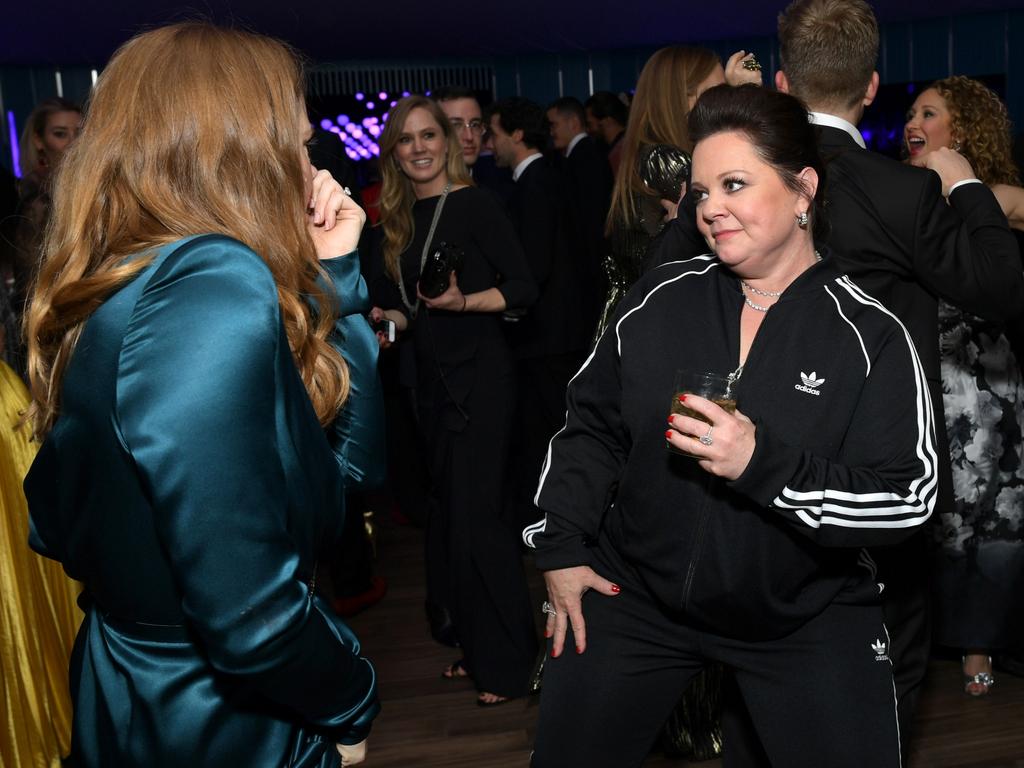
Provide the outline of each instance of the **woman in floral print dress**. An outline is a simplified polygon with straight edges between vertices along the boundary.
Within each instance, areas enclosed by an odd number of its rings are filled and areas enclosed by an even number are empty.
[[[937,554],[935,638],[940,645],[963,650],[965,692],[974,696],[986,695],[994,682],[990,657],[994,650],[1018,647],[1024,638],[1024,462],[1022,458],[1024,423],[1024,393],[1020,367],[1001,324],[989,322],[940,302],[939,330],[946,427],[950,442],[956,511],[941,513]],[[1005,107],[994,93],[977,81],[959,76],[938,81],[920,94],[908,114],[905,136],[911,162],[918,164],[930,152],[946,146],[961,153],[969,160],[979,179],[992,188],[1014,228],[1024,229],[1024,192],[1011,157],[1010,129]]]

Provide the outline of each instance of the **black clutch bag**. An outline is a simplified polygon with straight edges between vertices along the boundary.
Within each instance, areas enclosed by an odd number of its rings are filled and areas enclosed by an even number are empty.
[[[684,151],[674,146],[666,144],[657,144],[644,146],[640,153],[638,164],[639,176],[649,189],[663,199],[676,202],[681,198],[683,184],[688,181],[691,161],[690,156]]]
[[[419,280],[419,291],[425,298],[435,298],[443,293],[449,286],[451,272],[459,273],[463,260],[463,253],[457,246],[442,241],[428,256],[423,266]]]

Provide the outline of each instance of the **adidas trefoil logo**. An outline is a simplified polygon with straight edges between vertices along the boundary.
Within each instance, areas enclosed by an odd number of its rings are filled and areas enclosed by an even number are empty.
[[[871,644],[871,646],[875,654],[875,661],[888,661],[889,657],[886,653],[886,643],[877,638],[876,638],[875,642]]]
[[[821,394],[819,389],[825,382],[824,378],[818,379],[816,371],[812,371],[809,375],[801,371],[800,376],[802,383],[795,385],[795,389],[810,394],[817,396]]]

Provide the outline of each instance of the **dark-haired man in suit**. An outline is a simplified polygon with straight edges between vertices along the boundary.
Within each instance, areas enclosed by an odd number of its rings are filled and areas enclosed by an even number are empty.
[[[603,143],[607,149],[608,160],[613,176],[617,176],[622,147],[621,142],[624,135],[628,118],[628,107],[616,94],[608,91],[597,91],[585,101],[586,124],[588,133]]]
[[[497,102],[488,109],[488,123],[497,163],[511,169],[515,187],[508,204],[509,213],[521,241],[535,279],[540,287],[540,297],[526,316],[509,325],[509,337],[518,358],[520,384],[518,425],[521,450],[517,452],[519,511],[527,523],[537,516],[531,500],[548,440],[563,424],[565,413],[565,388],[581,362],[589,339],[584,308],[584,282],[580,279],[582,243],[572,236],[568,184],[561,170],[546,160],[541,151],[548,139],[544,110],[537,103],[514,96]]]
[[[553,147],[565,159],[564,166],[570,189],[570,203],[575,233],[580,238],[584,253],[584,273],[579,276],[585,283],[585,293],[594,303],[586,308],[588,323],[595,325],[607,287],[602,264],[605,247],[604,227],[610,204],[613,178],[609,164],[595,141],[585,130],[586,117],[583,104],[575,97],[563,97],[551,103],[546,112]]]
[[[863,0],[794,0],[779,17],[781,68],[775,86],[807,103],[812,121],[820,127],[820,148],[827,167],[827,211],[832,229],[829,240],[838,265],[901,320],[912,337],[926,375],[933,402],[940,463],[936,511],[953,509],[952,480],[944,418],[938,346],[937,298],[989,319],[1004,320],[1019,312],[1024,304],[1024,279],[1017,243],[992,192],[976,178],[970,165],[960,154],[944,148],[929,155],[929,170],[912,167],[868,151],[855,125],[877,93],[878,25],[870,6]],[[927,664],[930,642],[928,614],[930,567],[926,530],[899,546],[870,551],[880,584],[894,670],[902,741],[906,744]],[[681,206],[678,220],[652,261],[664,262],[701,247],[694,239],[693,207]],[[756,765],[749,754],[741,760],[730,759],[731,748],[727,742],[725,765]]]

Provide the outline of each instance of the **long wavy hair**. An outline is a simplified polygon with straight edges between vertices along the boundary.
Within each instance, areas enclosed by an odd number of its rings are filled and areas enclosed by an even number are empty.
[[[1020,177],[1012,156],[1011,125],[1005,105],[994,92],[980,82],[964,76],[954,76],[933,82],[931,86],[942,96],[950,113],[951,133],[955,140],[960,142],[960,151],[971,164],[979,179],[987,185],[1001,184],[1020,185]]]
[[[331,421],[344,401],[349,385],[347,366],[326,339],[337,314],[329,296],[316,285],[322,272],[307,225],[304,82],[296,56],[280,42],[250,33],[192,22],[163,27],[136,36],[119,49],[98,81],[89,104],[83,133],[67,152],[55,181],[52,217],[45,237],[44,260],[28,314],[29,373],[33,399],[30,415],[38,438],[48,433],[59,413],[61,382],[85,322],[108,297],[146,267],[151,259],[124,257],[195,234],[216,233],[232,237],[251,247],[267,264],[276,283],[281,314],[295,362],[321,423]],[[310,301],[320,308],[314,315]]]
[[[638,154],[644,146],[655,144],[669,144],[691,153],[693,146],[687,127],[690,97],[695,95],[697,86],[707,78],[720,63],[718,56],[708,49],[683,46],[669,46],[656,51],[641,70],[622,142],[622,153],[605,230],[610,234],[614,226],[633,226],[638,217],[636,201],[644,188],[638,170]]]
[[[414,232],[412,209],[416,199],[411,181],[404,174],[394,153],[408,117],[412,111],[419,108],[427,110],[438,124],[447,141],[447,153],[445,166],[447,178],[452,184],[471,186],[473,182],[466,167],[459,142],[446,116],[437,103],[431,99],[420,95],[414,95],[403,99],[390,110],[380,141],[380,165],[382,180],[380,199],[380,216],[379,225],[383,231],[383,252],[385,268],[390,277],[397,282],[401,280],[400,256],[412,241]]]

